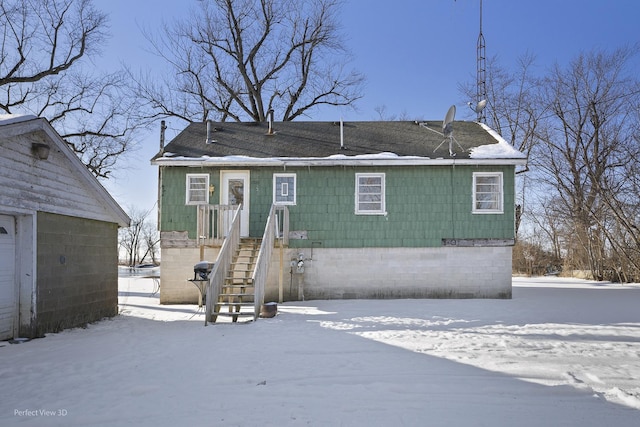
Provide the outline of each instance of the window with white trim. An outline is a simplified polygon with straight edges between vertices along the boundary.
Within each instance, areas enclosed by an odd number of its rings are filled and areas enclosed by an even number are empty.
[[[357,173],[355,186],[356,190],[355,199],[355,214],[386,214],[385,197],[385,173]]]
[[[473,174],[473,213],[503,213],[503,177],[502,172],[477,172]]]
[[[273,203],[276,205],[296,205],[296,174],[273,174]]]
[[[192,205],[209,204],[209,174],[186,174],[186,205]]]

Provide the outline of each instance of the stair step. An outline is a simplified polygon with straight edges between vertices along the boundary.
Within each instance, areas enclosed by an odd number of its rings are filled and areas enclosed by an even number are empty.
[[[237,277],[231,276],[233,277],[227,277],[225,280],[225,284],[229,283],[230,284],[234,284],[238,283],[246,285],[248,285],[254,280],[250,277]]]
[[[254,260],[235,260],[231,262],[231,266],[255,266],[255,264],[256,264]]]
[[[222,285],[221,289],[226,290],[230,290],[231,294],[239,290],[250,288],[254,288],[255,287],[253,283],[241,282],[235,282],[227,281]]]
[[[235,285],[237,286],[226,286],[222,288],[222,292],[223,292],[227,291],[229,295],[230,294],[242,293],[244,295],[253,295],[253,286],[239,285]]]
[[[229,308],[254,307],[254,302],[216,302],[215,305],[219,312],[220,308],[226,307]]]
[[[219,313],[212,313],[212,318],[215,319],[218,317],[230,317],[232,318],[232,322],[237,322],[238,318],[244,318],[249,317],[253,318],[255,317],[255,313],[251,312],[239,313],[228,313],[223,312]],[[247,321],[246,320],[241,323],[246,323]]]
[[[254,304],[255,300],[253,294],[220,294],[218,297],[218,302],[215,304],[223,304],[234,305],[247,303],[250,304]]]
[[[234,263],[236,262],[232,263],[231,262],[232,270],[233,271],[253,271],[253,267],[255,266],[255,263],[248,263],[242,262]]]
[[[230,287],[226,288],[223,289],[230,292],[226,294],[221,293],[220,295],[235,295],[239,293],[241,294],[239,295],[244,295],[248,296],[250,295],[254,295],[253,290],[254,289],[246,289],[249,287],[243,287],[238,286],[234,287]],[[248,292],[245,291],[250,291]]]
[[[253,272],[252,270],[233,270],[235,271],[230,271],[226,278],[249,279],[250,279]]]
[[[214,306],[214,313],[245,314],[250,314],[254,313],[254,309],[255,305],[253,302],[245,303],[226,303],[216,302]]]
[[[240,312],[228,312],[222,311],[220,312],[214,312],[211,314],[218,316],[254,316],[255,314],[253,311],[249,312],[250,311]]]
[[[221,287],[221,291],[218,295],[211,314],[212,322],[215,322],[218,316],[231,317],[233,322],[236,322],[239,317],[255,317],[255,297],[254,293],[255,286],[251,277],[254,271],[262,240],[258,238],[242,238],[230,264],[230,270]]]
[[[226,307],[230,309],[234,309],[241,312],[243,307],[251,307],[252,309],[255,305],[255,301],[244,301],[240,302],[236,301],[227,301],[219,299],[214,305],[219,306],[218,310],[219,312],[222,307]]]
[[[235,297],[239,298],[240,297],[254,297],[254,294],[252,293],[230,293],[228,294],[219,294],[219,297]]]

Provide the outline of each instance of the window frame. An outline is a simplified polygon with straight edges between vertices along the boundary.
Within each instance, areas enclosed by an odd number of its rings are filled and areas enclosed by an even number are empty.
[[[355,173],[355,215],[386,215],[386,173]],[[361,209],[360,204],[360,178],[380,178],[381,193],[380,194],[381,198],[380,203],[380,209],[378,210]]]
[[[504,214],[504,185],[503,172],[473,172],[472,195],[472,214]],[[478,203],[479,201],[477,197],[478,193],[477,189],[478,185],[477,180],[480,177],[493,177],[498,178],[499,194],[497,201],[499,205],[497,208],[479,208]],[[486,193],[490,195],[494,193]]]
[[[274,205],[284,206],[285,205],[292,206],[297,204],[297,177],[295,173],[274,173],[273,176],[272,199]],[[277,201],[277,178],[293,178],[293,201]],[[288,190],[291,191],[291,188],[288,187]]]
[[[192,173],[186,174],[185,185],[186,189],[185,194],[185,205],[193,206],[209,204],[209,197],[210,195],[209,190],[210,182],[210,178],[209,174],[203,173]],[[204,191],[204,201],[198,200],[194,201],[192,197],[193,192],[202,189],[194,189],[191,187],[192,179],[195,178],[205,178]]]

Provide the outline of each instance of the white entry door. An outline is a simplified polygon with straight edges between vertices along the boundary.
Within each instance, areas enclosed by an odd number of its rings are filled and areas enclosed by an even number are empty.
[[[13,338],[14,332],[14,324],[17,300],[16,295],[15,266],[16,259],[15,254],[15,220],[13,216],[0,215],[0,340]]]
[[[221,199],[220,203],[224,205],[231,205],[236,206],[242,203],[241,220],[241,237],[249,237],[249,194],[250,196],[249,180],[250,176],[249,171],[221,171],[221,178],[222,187],[221,192]]]

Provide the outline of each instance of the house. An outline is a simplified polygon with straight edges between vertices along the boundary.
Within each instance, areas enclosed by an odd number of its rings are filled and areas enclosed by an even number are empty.
[[[117,241],[118,227],[127,227],[130,219],[45,119],[32,116],[0,115],[0,339],[41,336],[46,333],[80,325],[117,314]]]
[[[362,298],[511,298],[511,248],[514,243],[515,167],[526,164],[526,158],[486,125],[476,122],[456,121],[443,127],[443,121],[375,121],[369,122],[191,123],[152,159],[152,164],[159,166],[159,224],[163,257],[161,303],[189,303],[198,298],[198,290],[186,280],[199,260],[216,261],[222,242],[209,239],[199,210],[204,206],[241,205],[241,236],[262,237],[272,204],[284,210],[277,222],[283,248],[274,247],[264,289],[266,300]]]

